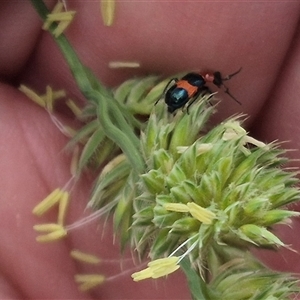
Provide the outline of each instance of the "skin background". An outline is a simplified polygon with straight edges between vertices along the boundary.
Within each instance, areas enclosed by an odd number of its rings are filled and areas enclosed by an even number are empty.
[[[235,113],[244,113],[248,115],[246,127],[252,135],[266,142],[275,140],[287,141],[283,147],[296,150],[287,154],[292,158],[300,158],[300,126],[299,122],[300,104],[299,98],[300,72],[299,2],[284,1],[278,2],[221,1],[217,2],[193,1],[118,1],[116,9],[116,19],[113,27],[103,27],[98,1],[86,1],[68,0],[68,9],[78,11],[75,20],[67,32],[67,36],[84,63],[91,68],[104,83],[113,86],[132,76],[150,74],[170,74],[185,70],[219,70],[225,75],[236,71],[242,66],[243,70],[228,83],[231,93],[242,103],[241,107],[221,91],[217,96],[223,99],[213,122],[217,122]],[[0,154],[0,220],[1,232],[0,255],[0,299],[190,299],[183,275],[178,272],[169,276],[168,280],[146,281],[135,284],[127,275],[106,284],[87,295],[78,291],[73,279],[74,274],[91,270],[69,259],[69,251],[74,248],[96,253],[105,258],[119,258],[118,245],[113,243],[111,225],[96,222],[78,230],[67,239],[53,244],[42,245],[35,242],[36,233],[32,229],[32,225],[53,220],[55,213],[45,216],[39,220],[31,214],[31,209],[53,189],[66,183],[70,177],[69,169],[70,155],[63,150],[67,140],[57,129],[46,112],[29,101],[17,88],[21,82],[42,93],[48,83],[55,89],[65,88],[72,99],[83,99],[57,47],[48,33],[41,31],[41,22],[29,1],[0,1]],[[84,178],[79,182],[70,207],[67,223],[71,223],[83,216],[92,178]],[[298,253],[285,250],[276,255],[264,252],[266,262],[277,269],[300,273],[300,257]],[[288,227],[276,229],[285,243],[292,244],[295,250],[300,250],[298,230],[300,226],[299,220],[294,220],[293,230]],[[107,63],[113,60],[139,61],[143,67],[139,70],[110,70]],[[99,271],[112,276],[120,272],[120,264],[104,264]],[[291,167],[299,167],[299,161],[293,161]],[[54,1],[47,1],[50,8],[54,5]],[[123,270],[130,268],[124,263]]]

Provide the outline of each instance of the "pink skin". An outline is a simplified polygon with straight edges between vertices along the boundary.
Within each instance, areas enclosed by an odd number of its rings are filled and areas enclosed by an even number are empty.
[[[279,140],[288,142],[284,147],[300,149],[300,128],[298,121],[300,113],[299,90],[300,56],[299,18],[300,2],[258,2],[227,1],[223,3],[191,2],[117,1],[116,20],[113,27],[107,28],[102,25],[98,1],[68,1],[69,8],[78,11],[74,22],[68,31],[67,35],[83,62],[90,67],[106,84],[115,85],[136,74],[166,73],[170,74],[185,70],[220,71],[225,76],[243,67],[242,71],[228,83],[231,93],[244,104],[240,107],[226,95],[218,93],[224,100],[220,105],[216,120],[220,120],[234,113],[242,112],[248,114],[247,127],[254,136],[265,141]],[[70,179],[69,169],[70,157],[63,149],[67,140],[57,129],[45,111],[34,104],[15,88],[21,82],[43,93],[47,84],[51,84],[55,89],[64,88],[74,100],[82,98],[57,47],[48,33],[41,31],[41,22],[28,1],[0,1],[0,85],[1,103],[0,116],[2,141],[0,167],[2,174],[0,181],[1,198],[0,221],[1,232],[0,255],[0,299],[189,299],[189,293],[182,275],[178,272],[163,280],[134,283],[128,275],[107,283],[90,293],[79,293],[73,279],[74,274],[82,272],[86,267],[69,259],[69,251],[74,248],[96,253],[106,258],[118,258],[118,246],[113,246],[111,229],[107,224],[104,236],[97,222],[73,232],[68,239],[44,246],[35,242],[36,233],[31,229],[34,224],[54,221],[55,213],[50,213],[39,219],[31,214],[32,207],[56,187],[60,187]],[[68,215],[68,225],[80,218],[85,207],[92,181],[84,178],[79,184]],[[265,254],[269,265],[277,268],[296,272],[300,272],[300,258],[297,252],[284,251],[277,255]],[[282,239],[296,250],[300,250],[299,234],[297,230],[300,224],[297,219],[292,230],[286,227],[279,229]],[[139,61],[143,67],[139,70],[110,70],[107,63],[113,60]],[[112,275],[120,272],[119,265],[106,264],[97,271]],[[299,150],[288,153],[290,157],[299,158]],[[48,1],[49,6],[53,6],[54,1]],[[292,166],[300,166],[296,160]]]

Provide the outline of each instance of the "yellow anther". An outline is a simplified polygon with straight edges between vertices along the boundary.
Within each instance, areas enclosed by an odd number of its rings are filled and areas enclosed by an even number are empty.
[[[102,16],[103,22],[105,26],[110,26],[113,24],[115,12],[115,0],[101,0],[100,3],[101,14]]]
[[[69,99],[66,102],[66,104],[70,109],[72,112],[76,117],[80,117],[82,113],[82,111],[76,104],[73,100]]]
[[[160,258],[162,259],[157,259],[148,263],[148,266],[152,268],[162,267],[166,267],[168,266],[177,264],[179,260],[179,257],[175,256],[170,256],[172,257]]]
[[[45,213],[55,205],[58,204],[58,223],[52,223],[33,225],[33,229],[39,232],[44,232],[48,234],[38,236],[36,239],[39,242],[49,242],[63,238],[67,235],[67,230],[63,226],[67,208],[69,201],[69,192],[61,190],[62,189],[57,188],[49,195],[36,206],[33,210],[33,214],[40,216]]]
[[[58,217],[58,221],[56,222],[60,225],[64,225],[65,218],[67,209],[68,207],[70,196],[69,192],[65,191],[62,194],[61,200],[59,202]]]
[[[45,96],[46,100],[46,107],[51,113],[53,110],[53,93],[52,89],[48,84],[46,87],[46,98]]]
[[[61,226],[61,228],[50,233],[45,235],[41,235],[36,237],[36,241],[42,243],[52,242],[60,239],[66,236],[67,235],[67,231]]]
[[[52,192],[44,199],[37,205],[34,208],[32,212],[34,214],[38,216],[40,216],[42,215],[50,209],[56,204],[59,202],[63,194],[63,192],[58,188]]]
[[[77,173],[79,160],[80,158],[80,153],[78,145],[77,147],[76,145],[73,151],[70,165],[70,172],[73,177],[76,177]]]
[[[66,11],[68,12],[64,12],[52,13],[47,16],[47,21],[53,22],[70,21],[71,21],[74,16],[76,12],[74,11]]]
[[[90,264],[99,264],[101,260],[101,259],[96,256],[91,254],[85,253],[79,250],[72,250],[70,253],[70,255],[73,259],[84,262]]]
[[[65,97],[66,95],[66,94],[65,90],[59,90],[55,91],[49,86],[48,86],[51,90],[52,96],[51,101],[53,102],[58,99],[61,98]],[[46,104],[47,98],[47,91],[46,89],[46,94],[40,96]]]
[[[213,219],[217,216],[214,213],[207,209],[200,206],[195,203],[191,202],[190,202],[186,204],[189,207],[190,213],[194,218],[205,224],[211,224]]]
[[[154,279],[162,277],[170,274],[174,272],[180,268],[180,266],[178,265],[169,265],[164,268],[158,268],[154,270],[153,269],[153,273],[152,278]]]
[[[145,279],[152,278],[153,274],[153,272],[150,268],[146,268],[146,269],[140,271],[132,274],[131,276],[134,282],[135,281],[140,281]]]
[[[20,85],[19,90],[25,94],[28,98],[37,104],[42,107],[45,107],[46,105],[45,101],[36,93],[35,92],[24,85]]]
[[[163,205],[164,208],[169,211],[180,212],[189,212],[189,208],[186,204],[178,203],[167,203]]]
[[[75,282],[79,283],[79,290],[82,291],[86,291],[95,287],[101,284],[105,281],[105,276],[104,276],[100,274],[78,274],[74,276]]]
[[[50,14],[47,15],[47,18],[42,27],[45,30],[49,30],[50,27],[53,22],[57,22],[58,23],[57,27],[53,30],[52,34],[56,37],[57,37],[63,33],[70,24],[74,17],[76,12],[74,11],[62,11],[64,7],[63,3],[59,2],[58,2]]]
[[[74,18],[75,13],[75,11],[73,16],[72,14],[72,17],[70,21],[63,21],[59,22],[58,26],[54,29],[53,34],[56,38],[62,34],[69,26],[70,25],[73,18]]]
[[[155,260],[148,263],[148,268],[147,268],[143,270],[132,274],[131,277],[132,277],[134,281],[138,281],[149,278],[153,278],[153,279],[161,277],[172,273],[181,267],[178,265],[179,259],[180,258],[176,256],[172,256],[170,257]]]
[[[138,68],[140,67],[140,63],[138,62],[122,61],[113,61],[109,62],[109,68],[115,69],[122,68]]]
[[[54,8],[53,7],[52,13],[55,14],[62,11],[64,7],[63,3],[59,1],[58,1]],[[45,30],[48,30],[50,26],[52,23],[52,21],[50,21],[46,20],[45,23],[44,23],[42,28]]]
[[[45,108],[46,107],[52,113],[54,101],[59,98],[65,97],[67,93],[63,90],[53,91],[53,89],[49,86],[46,87],[46,94],[42,95],[38,95],[36,92],[29,88],[24,85],[20,85],[19,90],[25,94],[28,98],[40,106]]]
[[[56,231],[61,229],[61,225],[54,223],[50,223],[46,224],[38,224],[33,226],[33,229],[38,232],[51,232]]]

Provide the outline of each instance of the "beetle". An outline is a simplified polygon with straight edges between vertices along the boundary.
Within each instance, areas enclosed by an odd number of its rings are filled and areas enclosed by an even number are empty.
[[[239,70],[223,78],[219,71],[212,73],[200,73],[192,72],[187,74],[180,79],[176,78],[172,78],[168,83],[165,88],[163,93],[166,103],[168,107],[168,112],[172,113],[176,110],[182,107],[183,108],[188,102],[187,113],[190,106],[196,101],[200,94],[207,94],[212,93],[205,83],[212,83],[219,88],[223,87],[225,88],[224,92],[228,94],[232,99],[241,105],[241,103],[229,92],[229,88],[223,83],[231,78],[240,72],[242,68],[239,69]]]

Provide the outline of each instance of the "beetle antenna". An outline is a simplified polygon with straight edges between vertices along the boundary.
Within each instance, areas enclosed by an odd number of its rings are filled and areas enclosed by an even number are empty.
[[[222,81],[226,81],[229,80],[234,76],[239,73],[242,69],[242,66],[239,70],[231,74],[226,76],[225,78],[221,78]]]
[[[220,73],[218,72],[215,73],[215,84],[220,87],[221,86],[222,86],[226,89],[225,90],[224,92],[230,96],[234,101],[241,105],[241,102],[236,99],[229,91],[229,88],[222,82],[229,80],[234,76],[239,73],[242,69],[242,66],[240,69],[233,73],[228,75],[224,78],[222,78]]]

